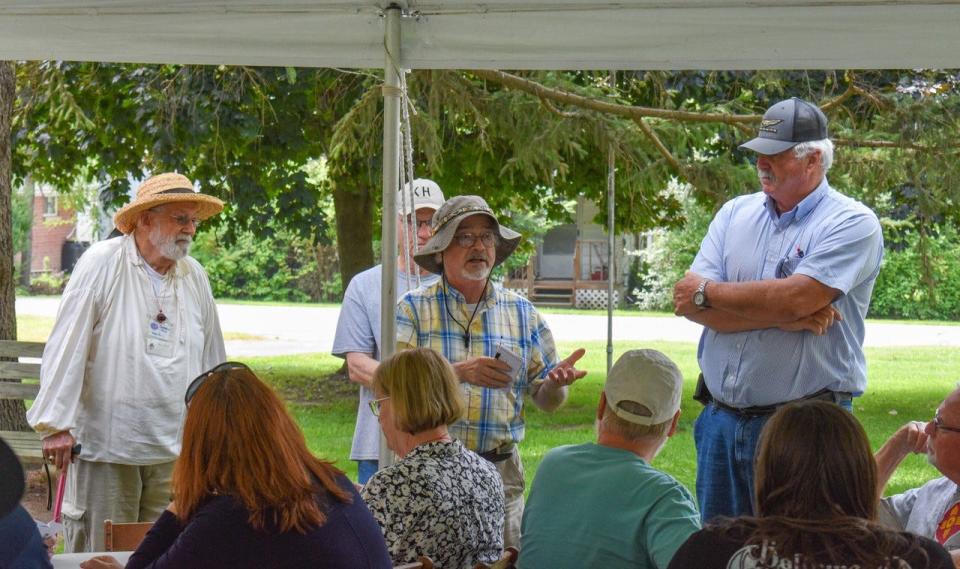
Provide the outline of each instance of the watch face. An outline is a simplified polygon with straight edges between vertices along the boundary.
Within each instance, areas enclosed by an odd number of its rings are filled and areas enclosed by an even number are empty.
[[[696,291],[693,296],[693,303],[699,307],[704,305],[705,301],[705,294],[701,291]]]

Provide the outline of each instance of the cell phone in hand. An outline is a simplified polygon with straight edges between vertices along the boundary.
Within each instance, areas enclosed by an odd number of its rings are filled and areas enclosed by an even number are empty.
[[[515,352],[509,348],[501,345],[498,349],[495,358],[505,363],[510,366],[510,370],[506,373],[511,377],[511,383],[516,380],[523,363],[522,358]]]

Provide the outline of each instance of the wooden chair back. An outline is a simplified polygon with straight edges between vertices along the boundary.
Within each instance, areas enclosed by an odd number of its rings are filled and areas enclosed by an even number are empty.
[[[420,556],[416,562],[395,566],[394,565],[394,569],[433,569],[434,567],[433,561],[427,556]]]
[[[135,551],[153,524],[153,522],[143,522],[115,523],[110,520],[104,520],[105,539],[105,551],[113,552],[118,551]]]
[[[505,549],[500,559],[491,565],[480,563],[477,564],[474,569],[514,569],[519,556],[519,548],[511,546]]]

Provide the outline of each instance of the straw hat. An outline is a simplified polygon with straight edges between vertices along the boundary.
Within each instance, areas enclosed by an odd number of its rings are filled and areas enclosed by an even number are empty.
[[[191,181],[183,175],[174,173],[164,173],[152,177],[143,182],[138,189],[136,199],[117,211],[114,217],[116,227],[124,234],[128,234],[133,231],[140,213],[157,206],[169,203],[188,202],[200,205],[196,215],[198,219],[204,220],[221,212],[225,205],[219,198],[196,192]]]
[[[499,238],[496,248],[496,255],[494,266],[498,266],[515,250],[521,239],[520,234],[500,224],[497,218],[484,199],[478,196],[467,195],[454,197],[447,201],[434,213],[432,221],[432,236],[414,257],[415,262],[421,267],[433,273],[442,274],[442,264],[436,261],[436,254],[445,251],[450,244],[461,222],[468,217],[479,214],[489,217],[494,223]]]

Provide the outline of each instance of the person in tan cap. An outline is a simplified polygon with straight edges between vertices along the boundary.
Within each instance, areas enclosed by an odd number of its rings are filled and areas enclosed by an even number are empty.
[[[449,427],[451,435],[497,467],[503,480],[505,513],[504,547],[519,545],[525,479],[517,444],[523,440],[525,428],[523,409],[526,394],[541,409],[552,412],[566,400],[569,385],[586,375],[586,371],[576,369],[575,364],[585,354],[582,348],[560,361],[549,327],[529,300],[508,291],[490,280],[491,271],[514,251],[522,235],[502,225],[481,196],[457,196],[444,203],[432,217],[432,236],[413,258],[420,267],[441,276],[437,283],[408,293],[398,303],[397,326],[397,350],[415,347],[432,347],[451,362],[467,398],[466,417]]]
[[[585,567],[666,569],[676,551],[692,533],[700,529],[699,513],[691,494],[681,483],[650,465],[676,429],[679,419],[683,381],[680,369],[665,355],[653,349],[635,349],[624,353],[611,368],[600,396],[597,411],[597,442],[555,448],[546,454],[533,482],[523,518],[520,568],[580,568]]]
[[[104,550],[103,522],[155,521],[170,501],[170,482],[173,464],[178,455],[184,414],[183,394],[191,378],[225,360],[224,343],[209,281],[201,265],[187,254],[199,223],[223,210],[223,203],[217,198],[195,192],[191,180],[179,174],[167,173],[148,178],[139,188],[136,199],[115,213],[115,224],[124,235],[94,244],[80,259],[63,294],[57,317],[42,357],[39,395],[26,416],[32,427],[43,435],[44,457],[60,469],[70,463],[63,507],[66,552]],[[75,443],[82,444],[79,456],[73,457]]]

